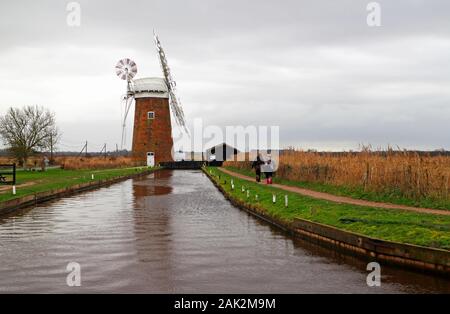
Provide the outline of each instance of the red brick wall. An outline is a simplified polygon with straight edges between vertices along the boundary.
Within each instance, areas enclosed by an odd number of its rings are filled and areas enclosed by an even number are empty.
[[[155,163],[169,161],[173,161],[172,155],[173,141],[171,131],[171,125],[169,103],[167,98],[140,98],[136,99],[132,149],[134,158],[139,161],[146,163],[147,159],[147,152],[155,152]],[[152,110],[155,114],[154,120],[148,119],[148,112]]]

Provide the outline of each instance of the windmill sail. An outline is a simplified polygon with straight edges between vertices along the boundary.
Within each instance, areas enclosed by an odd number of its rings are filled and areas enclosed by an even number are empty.
[[[184,114],[181,104],[176,94],[176,83],[173,78],[170,70],[164,50],[161,45],[160,41],[156,33],[154,31],[154,37],[155,43],[159,58],[165,81],[169,91],[170,103],[170,107],[178,125],[188,134],[188,130],[186,126]]]

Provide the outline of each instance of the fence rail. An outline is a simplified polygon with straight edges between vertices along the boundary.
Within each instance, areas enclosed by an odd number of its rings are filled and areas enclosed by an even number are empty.
[[[16,164],[0,164],[0,185],[16,185]]]

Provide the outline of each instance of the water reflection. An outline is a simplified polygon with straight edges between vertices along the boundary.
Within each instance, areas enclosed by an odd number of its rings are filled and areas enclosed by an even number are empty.
[[[133,180],[133,194],[135,199],[139,199],[144,198],[148,196],[153,196],[170,194],[173,190],[171,183],[172,173],[167,171],[159,171],[152,174],[145,178],[138,178]]]

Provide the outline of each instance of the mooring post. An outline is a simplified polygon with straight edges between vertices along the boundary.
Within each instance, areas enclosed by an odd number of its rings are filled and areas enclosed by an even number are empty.
[[[13,166],[13,186],[17,185],[16,184],[16,163],[14,163]]]

